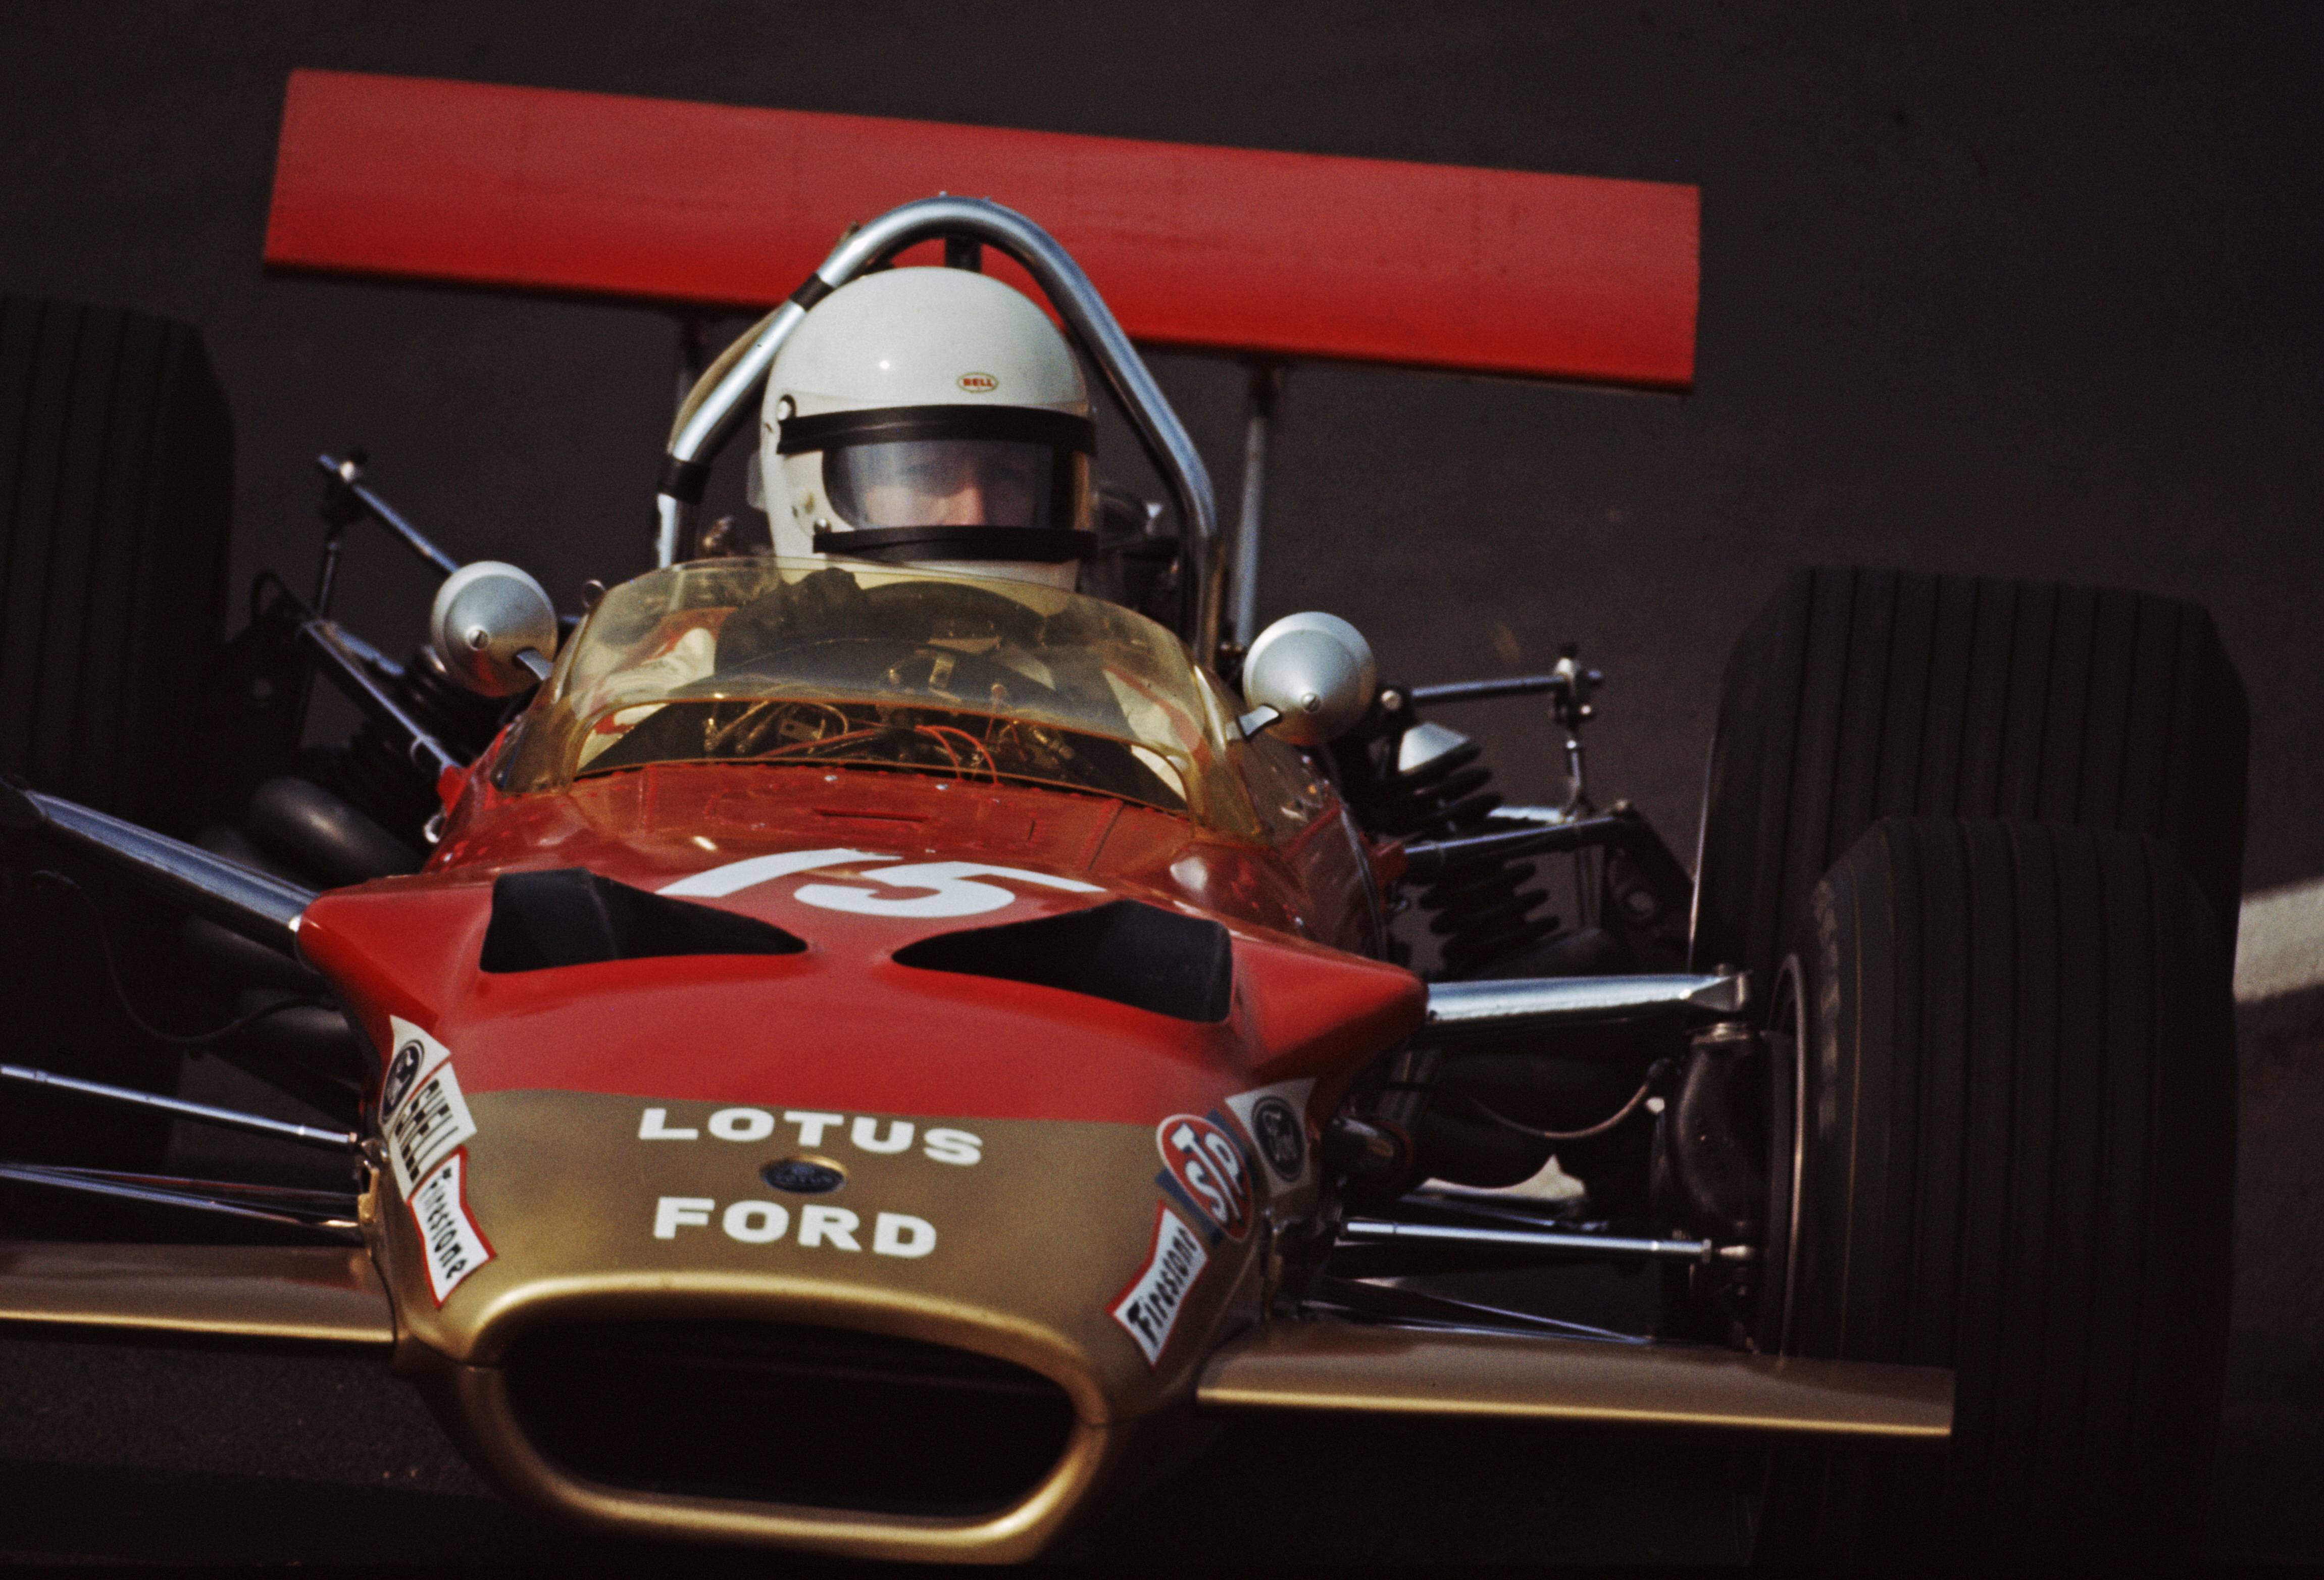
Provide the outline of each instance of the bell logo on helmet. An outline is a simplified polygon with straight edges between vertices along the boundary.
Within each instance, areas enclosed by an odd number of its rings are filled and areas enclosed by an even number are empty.
[[[998,389],[999,381],[995,375],[981,372],[964,373],[955,382],[958,387],[964,392],[980,394],[994,393]]]

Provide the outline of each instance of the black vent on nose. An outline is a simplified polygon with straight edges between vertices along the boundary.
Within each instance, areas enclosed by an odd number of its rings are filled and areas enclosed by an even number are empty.
[[[1008,980],[1086,994],[1185,1021],[1215,1022],[1226,1019],[1231,996],[1232,960],[1230,935],[1221,924],[1124,900],[1049,918],[952,933],[920,940],[894,954],[894,960],[908,966]]]
[[[486,973],[513,973],[633,958],[711,955],[788,955],[805,950],[805,941],[770,924],[707,906],[671,900],[620,883],[580,867],[501,875],[494,881],[491,917],[479,964]]]
[[[1074,1420],[1074,1408],[1059,1385],[1032,1371],[982,1354],[902,1338],[811,1326],[723,1321],[604,1322],[551,1327],[519,1338],[505,1363],[511,1400],[525,1434],[542,1453],[587,1480],[631,1491],[921,1516],[973,1516],[1010,1507],[1038,1486],[1063,1456]]]

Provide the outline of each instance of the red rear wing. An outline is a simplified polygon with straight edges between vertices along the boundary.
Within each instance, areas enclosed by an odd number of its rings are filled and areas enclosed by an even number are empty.
[[[790,294],[851,224],[937,191],[991,198],[1027,215],[1074,254],[1132,338],[1149,343],[1682,389],[1692,383],[1698,278],[1699,191],[1692,186],[1270,152],[304,69],[290,75],[264,256],[276,266],[706,304],[766,307]],[[1028,288],[1011,263],[992,269]]]

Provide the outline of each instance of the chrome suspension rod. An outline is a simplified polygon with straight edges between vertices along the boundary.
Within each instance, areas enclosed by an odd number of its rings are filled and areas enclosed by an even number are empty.
[[[338,480],[349,495],[406,548],[441,574],[449,576],[459,568],[459,562],[450,557],[364,482],[361,464],[354,458],[343,460],[327,454],[317,457],[318,468]]]
[[[300,626],[298,635],[322,662],[323,672],[356,705],[380,723],[405,736],[407,759],[434,783],[448,770],[460,766],[458,759],[393,697],[367,667],[346,633],[330,621],[316,617]]]
[[[1708,1262],[1719,1254],[1717,1246],[1710,1241],[1618,1236],[1564,1232],[1497,1229],[1406,1223],[1383,1219],[1351,1218],[1340,1227],[1342,1242],[1370,1243],[1406,1242],[1450,1243],[1594,1254],[1612,1257]]]
[[[1667,1017],[1716,1020],[1740,1014],[1749,1002],[1748,975],[1643,975],[1448,982],[1430,984],[1425,1021],[1415,1039],[1433,1043],[1468,1036],[1555,1025]]]
[[[0,1180],[189,1210],[320,1234],[357,1244],[363,1240],[355,1195],[252,1186],[241,1183],[130,1175],[109,1171],[0,1160]]]
[[[362,1139],[355,1132],[322,1129],[125,1087],[69,1076],[34,1067],[0,1064],[0,1080],[49,1089],[81,1097],[154,1110],[190,1121],[346,1152],[359,1151]]]

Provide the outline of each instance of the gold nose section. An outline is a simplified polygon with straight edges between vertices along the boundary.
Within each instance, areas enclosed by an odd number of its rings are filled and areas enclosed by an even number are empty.
[[[890,1115],[536,1091],[470,1095],[456,1197],[386,1179],[372,1222],[402,1313],[398,1367],[431,1384],[475,1459],[514,1494],[607,1528],[756,1541],[884,1558],[1014,1558],[1038,1551],[1146,1428],[1190,1404],[1201,1358],[1223,1335],[1257,1318],[1262,1234],[1238,1219],[1235,1238],[1171,1202],[1175,1186],[1150,1125]]]

